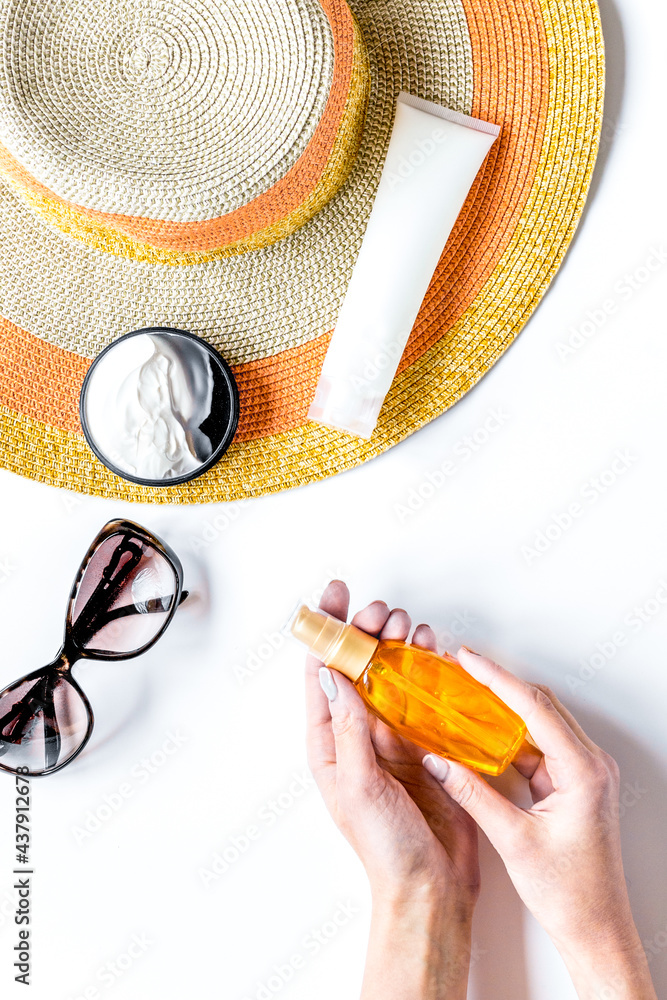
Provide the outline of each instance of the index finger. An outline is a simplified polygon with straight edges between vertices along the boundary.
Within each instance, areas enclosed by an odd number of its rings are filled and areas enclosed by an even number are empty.
[[[314,656],[309,654],[306,659],[306,693],[307,743],[309,755],[314,765],[327,766],[335,763],[335,746],[328,700],[321,687],[319,679],[319,669],[323,664]],[[334,580],[329,583],[322,595],[319,607],[328,614],[345,621],[347,616],[349,601],[349,591],[344,581]]]
[[[491,660],[462,647],[456,656],[464,669],[493,692],[524,721],[533,739],[550,763],[555,764],[557,769],[564,776],[574,768],[579,770],[590,756],[590,752],[553,704],[547,694],[540,689],[518,678]]]

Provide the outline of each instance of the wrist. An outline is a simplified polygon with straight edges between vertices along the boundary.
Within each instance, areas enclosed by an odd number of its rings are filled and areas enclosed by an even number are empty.
[[[413,911],[438,913],[443,919],[450,915],[464,922],[472,923],[473,914],[478,895],[478,890],[455,884],[448,884],[446,880],[431,877],[427,879],[414,878],[395,881],[383,877],[379,879],[371,879],[371,891],[374,911],[384,911],[398,919]]]
[[[362,1000],[465,1000],[470,958],[472,914],[473,905],[452,901],[451,895],[437,885],[383,886],[373,891],[373,914]]]
[[[593,932],[583,941],[554,941],[562,957],[575,986],[580,1000],[598,1000],[603,996],[608,996],[614,1000],[655,1000],[656,996],[649,970],[648,961],[634,922],[630,921],[597,933]]]

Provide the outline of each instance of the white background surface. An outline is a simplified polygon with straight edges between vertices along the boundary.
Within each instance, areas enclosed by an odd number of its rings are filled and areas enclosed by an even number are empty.
[[[599,743],[617,757],[629,788],[622,822],[628,883],[641,936],[650,948],[658,993],[667,989],[666,715],[667,555],[665,446],[667,345],[664,316],[667,255],[655,272],[641,271],[656,249],[667,252],[663,138],[665,7],[654,2],[602,3],[608,50],[608,100],[601,156],[587,213],[564,266],[537,313],[502,362],[455,409],[381,458],[353,472],[311,487],[243,504],[175,509],[80,499],[3,473],[0,560],[1,685],[51,659],[60,640],[66,596],[81,556],[105,520],[128,515],[166,537],[185,558],[187,584],[205,596],[180,611],[168,635],[145,657],[125,664],[80,666],[76,672],[97,713],[96,731],[86,753],[64,772],[33,784],[34,980],[30,995],[37,1000],[91,997],[130,1000],[152,996],[236,999],[334,1000],[359,994],[370,906],[362,868],[329,819],[315,790],[298,784],[305,771],[301,652],[275,634],[299,596],[314,595],[333,574],[350,581],[355,606],[380,597],[437,626],[445,644],[456,650],[463,621],[466,641],[523,675],[554,686]],[[565,1000],[573,995],[559,957],[523,911],[491,849],[483,845],[483,896],[478,908],[471,996],[488,1000]],[[4,997],[27,995],[12,983],[13,781],[0,782],[0,985]],[[200,874],[252,824],[258,839],[206,888]],[[399,507],[449,458],[457,472],[412,514],[401,518]],[[574,502],[582,514],[535,559],[524,551]],[[588,321],[598,324],[595,333],[565,359],[557,348]],[[296,954],[304,965],[281,989],[260,988]],[[622,473],[602,476],[620,453],[630,456]],[[125,958],[134,935],[148,943],[133,961]],[[160,749],[172,733],[183,742],[169,756]],[[491,433],[484,426],[490,413],[502,412],[501,426]],[[86,822],[99,810],[99,829],[81,838]],[[104,797],[117,804],[120,785],[132,793],[112,812]],[[618,651],[608,644],[621,631],[627,640]],[[244,680],[234,668],[256,666]]]

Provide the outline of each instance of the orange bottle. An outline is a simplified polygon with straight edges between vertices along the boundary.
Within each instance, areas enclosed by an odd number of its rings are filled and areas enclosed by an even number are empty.
[[[520,751],[540,754],[531,742],[524,721],[490,690],[472,677],[449,655],[442,656],[396,640],[378,640],[357,628],[304,605],[298,609],[290,624],[291,631],[322,662],[346,675],[355,685],[369,710],[402,736],[431,752],[458,761],[481,772],[496,775],[504,771]]]

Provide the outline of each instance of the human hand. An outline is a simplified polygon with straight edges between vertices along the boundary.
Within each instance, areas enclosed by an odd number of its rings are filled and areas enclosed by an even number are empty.
[[[374,913],[363,999],[378,996],[385,998],[464,997],[470,950],[470,924],[479,889],[476,824],[422,767],[423,750],[401,738],[368,711],[352,683],[339,672],[329,671],[312,656],[307,659],[306,671],[309,765],[331,815],[360,858],[368,874],[374,899]],[[375,601],[353,618],[353,624],[374,636],[405,641],[412,625],[405,610],[390,611],[386,603]],[[319,608],[342,620],[346,620],[350,592],[342,581],[333,581],[324,592]],[[431,628],[421,625],[414,631],[413,644],[435,650],[435,637]]]
[[[551,690],[522,681],[493,662],[463,647],[457,656],[463,667],[476,679],[487,686],[525,721],[529,731],[545,756],[538,760],[528,758],[515,766],[528,779],[534,805],[528,811],[513,805],[479,775],[460,764],[427,754],[423,766],[438,779],[450,796],[474,818],[500,855],[522,900],[550,935],[566,961],[581,996],[648,1000],[655,997],[642,947],[632,917],[622,865],[619,816],[619,772],[615,761],[591,740]]]

